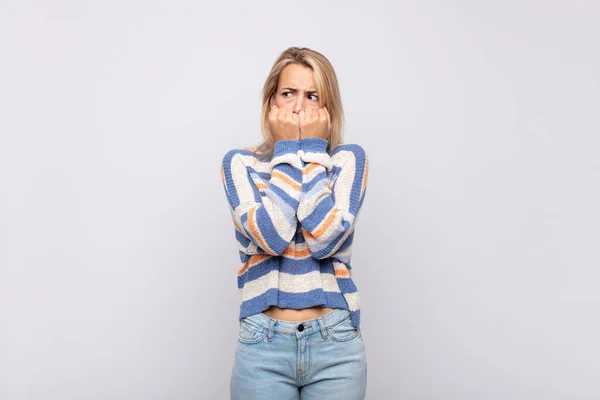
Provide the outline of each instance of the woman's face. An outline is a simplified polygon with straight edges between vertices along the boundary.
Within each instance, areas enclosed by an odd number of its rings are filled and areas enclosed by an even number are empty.
[[[277,92],[271,98],[271,105],[274,104],[279,108],[286,108],[298,114],[301,110],[310,108],[317,109],[321,107],[320,98],[314,80],[314,74],[311,68],[296,64],[290,64],[284,68],[280,75]]]

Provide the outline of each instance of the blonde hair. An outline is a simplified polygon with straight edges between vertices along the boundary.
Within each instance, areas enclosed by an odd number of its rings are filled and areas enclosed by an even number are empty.
[[[337,146],[343,143],[342,133],[344,117],[337,76],[332,65],[326,57],[317,51],[303,47],[289,47],[277,58],[272,67],[263,86],[262,93],[261,129],[263,140],[253,150],[262,158],[268,159],[273,156],[274,140],[269,129],[268,118],[271,97],[276,94],[280,76],[285,67],[291,64],[296,64],[310,68],[313,72],[315,82],[321,103],[321,107],[326,106],[331,118],[331,131],[328,140],[327,150],[330,154]]]

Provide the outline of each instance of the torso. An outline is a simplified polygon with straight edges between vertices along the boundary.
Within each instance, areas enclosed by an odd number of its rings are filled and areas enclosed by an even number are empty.
[[[275,319],[294,322],[298,322],[317,318],[336,309],[333,308],[318,306],[302,309],[280,308],[275,306],[271,306],[266,310],[261,313]],[[256,148],[245,148],[246,150],[250,150],[256,153],[260,153],[259,149],[255,147]]]
[[[297,322],[303,321],[311,319],[317,318],[330,312],[335,309],[326,307],[318,306],[302,309],[278,308],[280,307],[272,306],[270,308],[262,312],[264,314],[272,318],[286,321]]]

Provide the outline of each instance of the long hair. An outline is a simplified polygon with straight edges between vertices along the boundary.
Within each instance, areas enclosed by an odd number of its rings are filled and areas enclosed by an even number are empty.
[[[262,93],[261,131],[263,140],[254,149],[260,158],[267,159],[272,157],[274,149],[274,140],[269,128],[268,119],[271,97],[276,94],[280,76],[285,67],[291,64],[296,64],[311,68],[321,103],[321,107],[326,106],[331,118],[331,130],[328,140],[327,150],[330,154],[337,146],[343,143],[342,133],[344,117],[337,76],[332,65],[326,57],[317,51],[303,47],[289,47],[277,58],[272,67],[263,86]]]

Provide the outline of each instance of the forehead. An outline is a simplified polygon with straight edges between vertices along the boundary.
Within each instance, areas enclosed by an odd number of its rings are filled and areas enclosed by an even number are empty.
[[[314,78],[314,74],[311,68],[295,64],[290,64],[284,68],[280,75],[278,87],[290,87],[308,91],[310,90],[315,91],[317,90]]]

